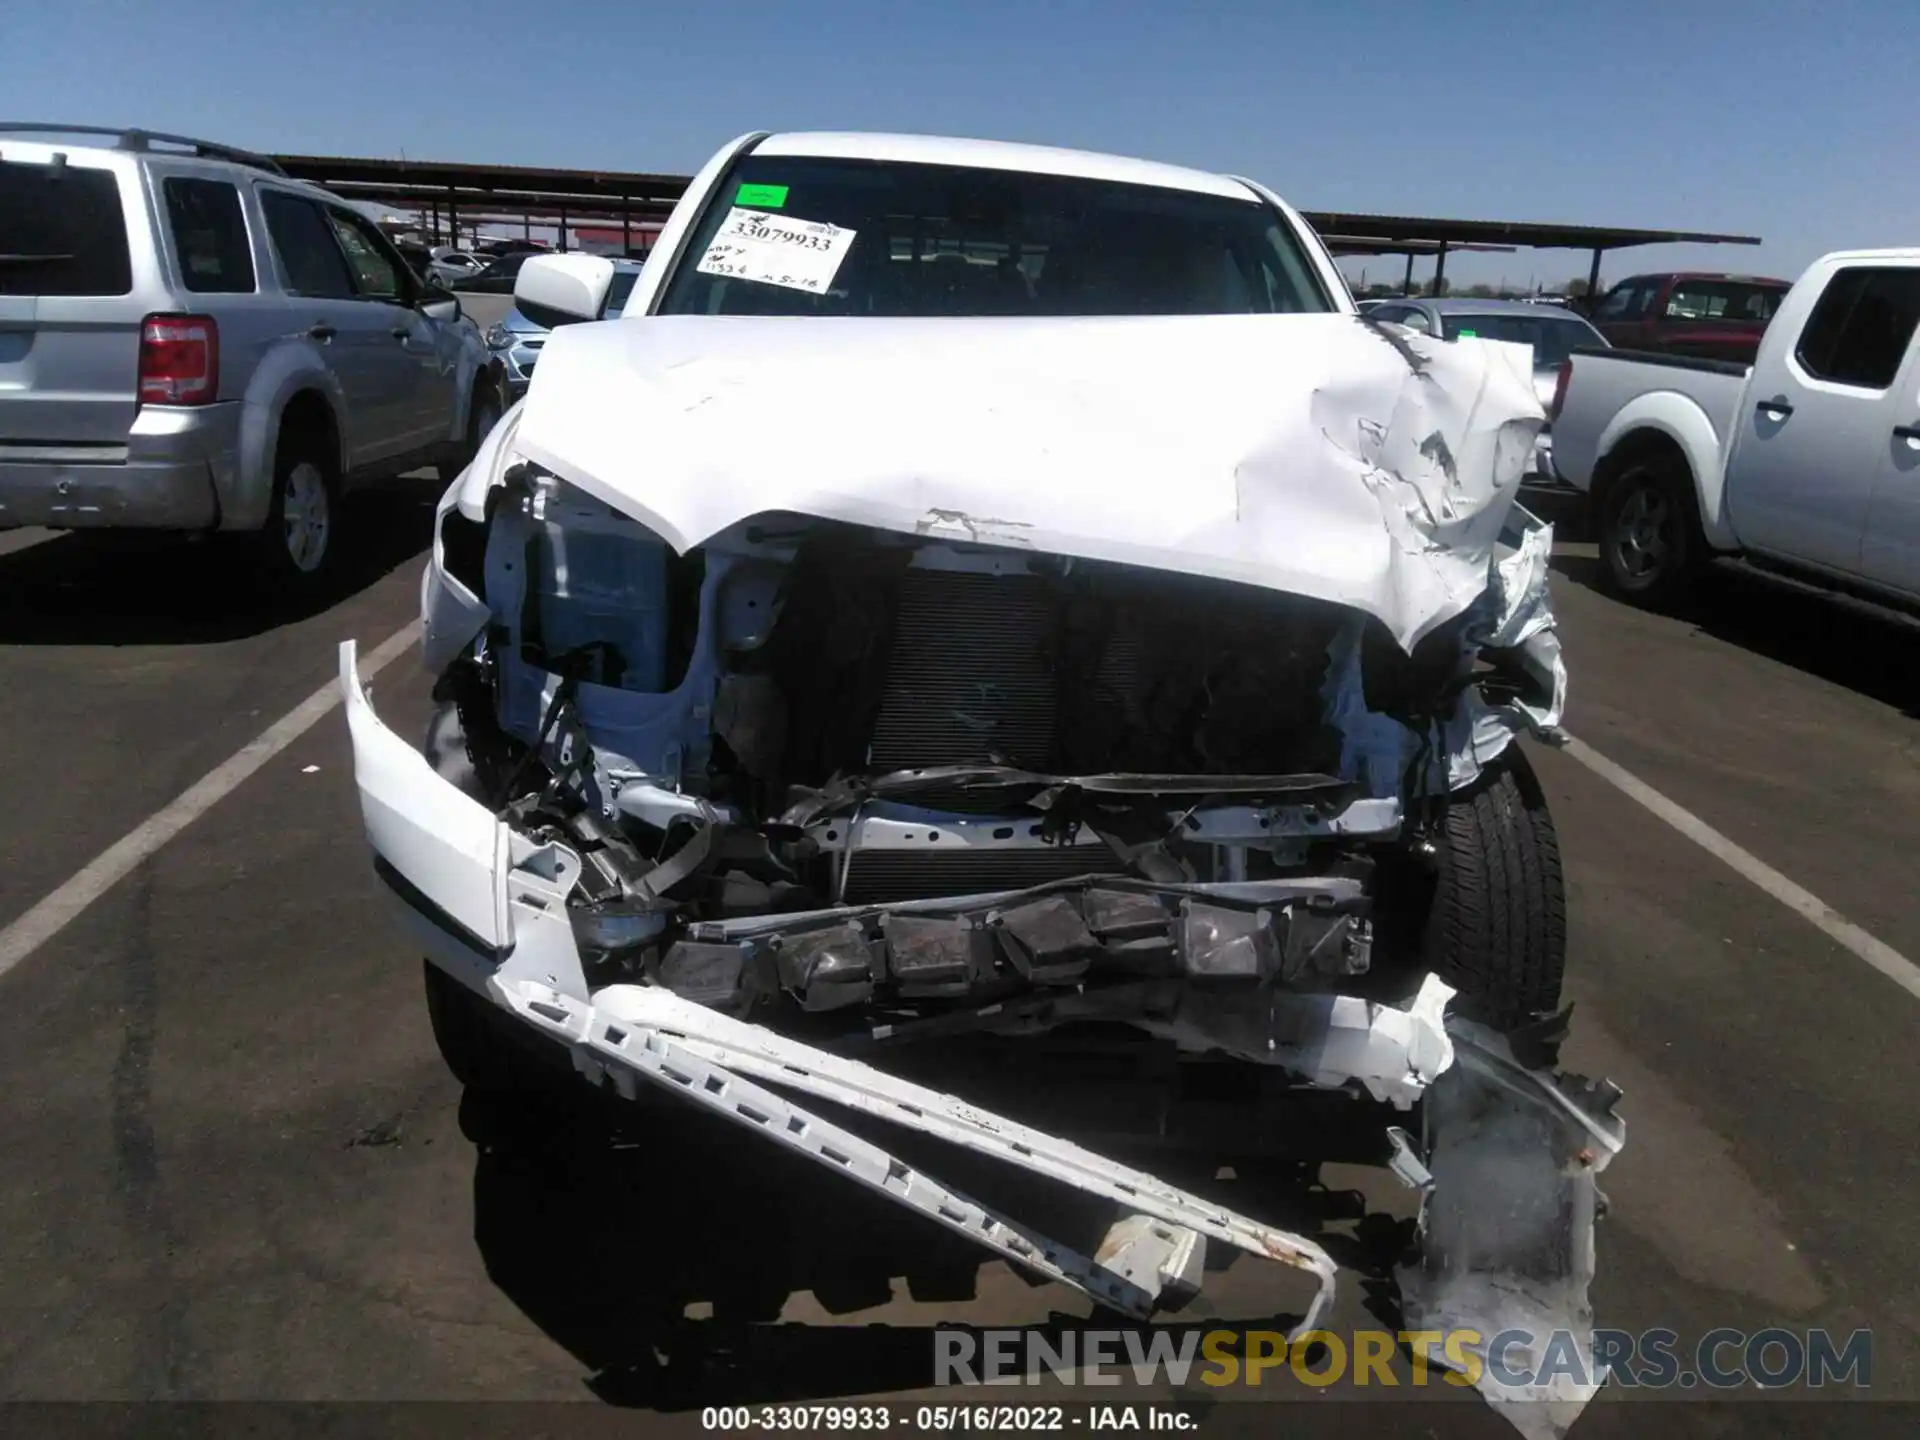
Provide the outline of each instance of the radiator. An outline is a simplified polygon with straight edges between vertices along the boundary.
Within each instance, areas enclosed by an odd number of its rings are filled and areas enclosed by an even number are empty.
[[[982,760],[995,753],[1018,765],[1044,769],[1049,759],[1059,697],[1045,651],[1053,606],[1040,581],[1031,577],[909,570],[901,581],[885,692],[871,739],[870,764],[880,770]]]

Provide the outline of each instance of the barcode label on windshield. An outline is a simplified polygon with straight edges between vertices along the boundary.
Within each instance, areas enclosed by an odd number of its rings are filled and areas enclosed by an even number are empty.
[[[828,290],[856,235],[853,230],[735,207],[717,231],[697,265],[697,272],[823,294]]]

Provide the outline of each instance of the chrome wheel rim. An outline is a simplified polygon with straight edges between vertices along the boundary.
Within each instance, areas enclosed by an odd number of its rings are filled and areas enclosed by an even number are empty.
[[[1616,521],[1613,545],[1613,558],[1620,573],[1632,580],[1646,580],[1658,572],[1666,562],[1673,548],[1674,507],[1663,491],[1650,484],[1642,484],[1633,489],[1622,502]]]
[[[283,541],[288,558],[300,573],[313,573],[324,562],[330,537],[330,501],[324,476],[313,462],[303,461],[292,467],[285,480],[282,501]]]

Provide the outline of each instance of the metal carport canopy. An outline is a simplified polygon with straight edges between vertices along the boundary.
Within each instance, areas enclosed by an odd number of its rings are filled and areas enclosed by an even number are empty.
[[[684,192],[691,177],[668,174],[367,158],[282,155],[273,157],[289,175],[330,188],[348,198],[413,209],[485,210],[571,220],[663,217]],[[1304,219],[1342,253],[1434,254],[1440,279],[1448,250],[1499,246],[1586,249],[1594,252],[1590,285],[1596,289],[1601,257],[1606,250],[1654,244],[1760,244],[1760,237],[1712,232],[1513,221],[1377,215],[1303,210]]]

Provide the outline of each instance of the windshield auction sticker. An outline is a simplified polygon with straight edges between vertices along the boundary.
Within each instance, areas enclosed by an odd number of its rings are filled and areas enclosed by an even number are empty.
[[[805,221],[736,206],[732,209],[697,263],[697,272],[823,294],[827,291],[858,232],[822,222]]]

